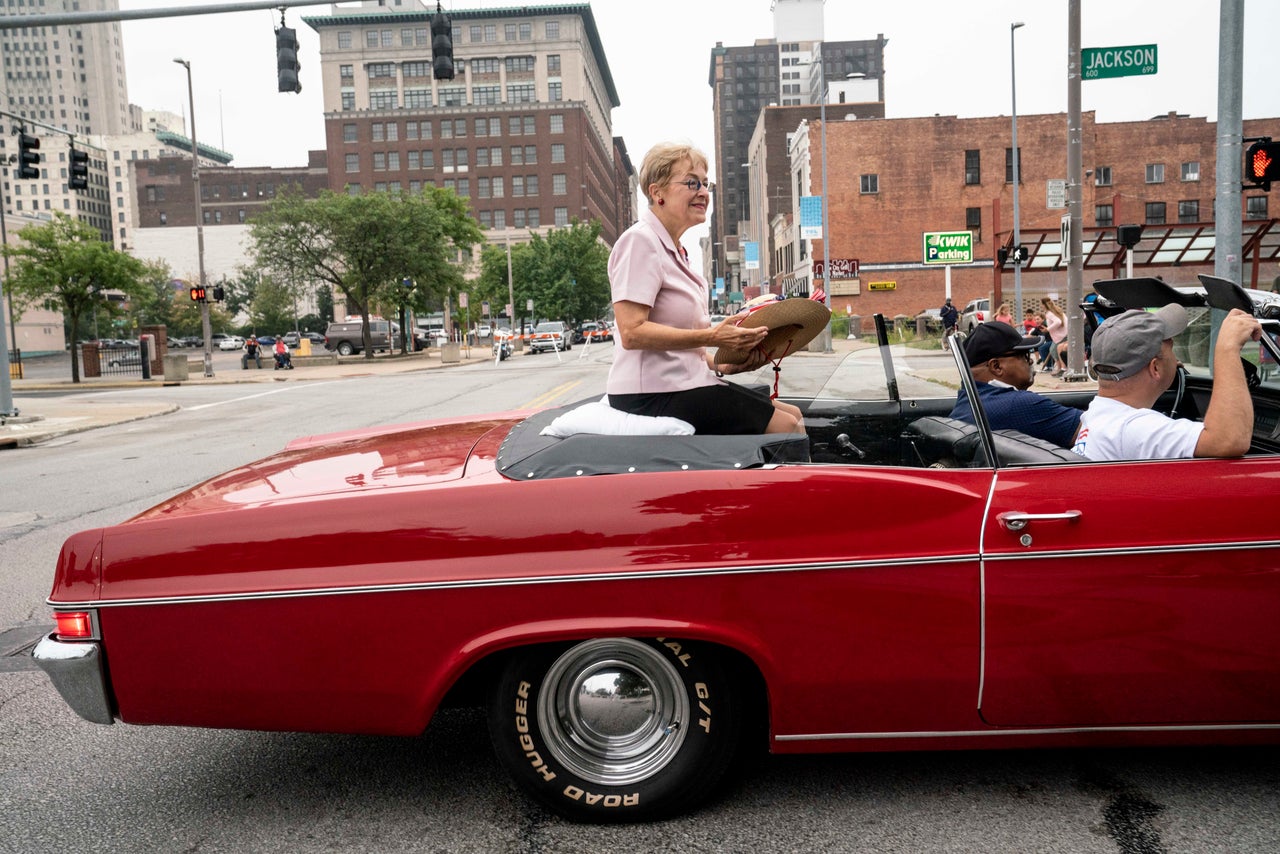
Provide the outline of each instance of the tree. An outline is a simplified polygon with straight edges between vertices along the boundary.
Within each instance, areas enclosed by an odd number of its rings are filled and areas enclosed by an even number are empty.
[[[271,271],[285,271],[303,281],[321,283],[337,288],[362,317],[365,358],[374,357],[368,319],[375,305],[397,306],[400,297],[396,291],[407,276],[416,283],[415,300],[437,299],[462,284],[462,272],[448,260],[456,250],[468,248],[483,237],[469,213],[467,203],[449,190],[428,186],[419,194],[387,193],[349,194],[323,191],[317,199],[306,199],[296,190],[279,196],[251,222],[251,237],[258,266]]]
[[[569,227],[551,230],[545,237],[533,233],[528,243],[511,246],[511,265],[517,317],[521,315],[529,298],[534,301],[535,318],[550,318],[573,322],[597,318],[606,312],[611,301],[607,270],[608,251],[599,239],[600,227],[599,222],[584,223],[574,220]],[[481,259],[481,273],[475,285],[479,297],[504,306],[508,300],[507,257],[505,244],[485,247]]]
[[[80,319],[95,308],[114,314],[119,313],[118,303],[107,299],[108,292],[124,293],[129,299],[145,298],[148,267],[142,262],[104,243],[97,228],[57,212],[48,224],[28,226],[19,233],[24,245],[0,247],[4,254],[15,260],[6,283],[16,307],[42,303],[51,309],[59,306],[67,317],[72,334],[72,382],[80,382],[79,361],[76,357]]]
[[[254,292],[254,297],[249,311],[252,328],[260,334],[279,334],[294,328],[295,318],[294,314],[295,304],[290,288],[283,283],[276,281],[273,276],[262,276],[259,280]]]

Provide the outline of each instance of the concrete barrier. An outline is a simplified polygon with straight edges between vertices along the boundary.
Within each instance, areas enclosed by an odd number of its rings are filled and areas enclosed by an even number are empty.
[[[291,362],[295,367],[299,367],[313,365],[335,365],[339,363],[337,352],[330,351],[309,356],[297,355],[291,355]],[[273,361],[274,357],[269,355],[268,358],[272,362],[271,366],[274,367]]]
[[[187,381],[189,377],[189,364],[187,356],[183,354],[166,354],[163,358],[163,375],[167,381]]]
[[[449,342],[441,345],[441,360],[443,364],[448,364],[459,363],[461,360],[460,344],[456,342]]]

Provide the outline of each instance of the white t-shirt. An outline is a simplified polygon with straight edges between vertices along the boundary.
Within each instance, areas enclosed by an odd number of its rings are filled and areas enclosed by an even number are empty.
[[[1153,410],[1135,408],[1116,400],[1099,396],[1094,398],[1082,416],[1076,443],[1071,450],[1091,460],[1101,461],[1191,458],[1204,427],[1203,423],[1185,419],[1173,419]]]

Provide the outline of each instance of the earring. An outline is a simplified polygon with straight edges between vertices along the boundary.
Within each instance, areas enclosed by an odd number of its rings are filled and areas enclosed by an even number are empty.
[[[659,197],[658,202],[659,206],[665,205],[665,199]]]

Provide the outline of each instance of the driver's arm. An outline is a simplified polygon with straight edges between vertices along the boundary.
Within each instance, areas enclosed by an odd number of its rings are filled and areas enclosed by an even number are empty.
[[[1259,340],[1262,333],[1258,320],[1238,309],[1233,309],[1225,319],[1219,331],[1214,354],[1214,370],[1213,389],[1204,421],[1204,429],[1195,447],[1195,457],[1228,457],[1244,455],[1250,449],[1253,427],[1253,406],[1240,357],[1240,350],[1248,340]]]

